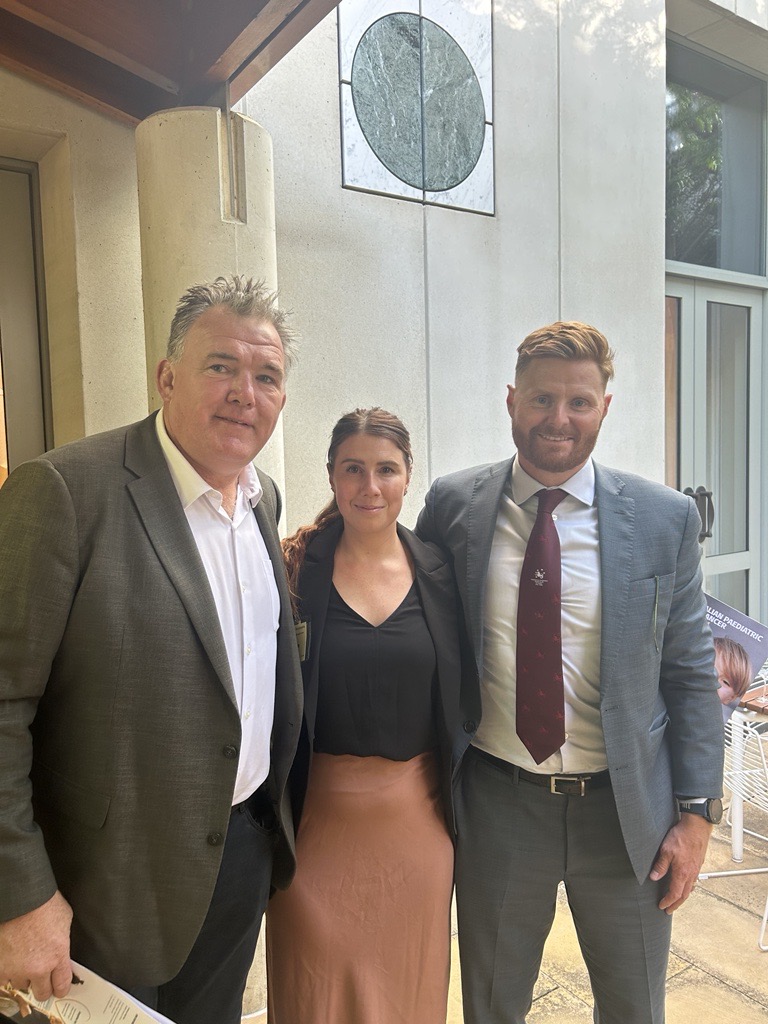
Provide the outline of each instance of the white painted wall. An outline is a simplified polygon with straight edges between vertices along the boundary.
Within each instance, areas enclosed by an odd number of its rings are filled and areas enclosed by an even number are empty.
[[[290,382],[285,419],[286,485],[291,527],[311,517],[328,495],[323,464],[329,431],[338,415],[357,405],[381,404],[401,414],[413,433],[417,467],[404,518],[413,521],[430,478],[464,465],[504,457],[512,448],[503,395],[514,370],[515,347],[528,330],[559,317],[589,319],[606,331],[618,351],[616,397],[598,449],[599,458],[660,479],[663,475],[662,343],[664,119],[663,2],[655,0],[496,0],[494,12],[496,216],[492,218],[418,205],[341,189],[336,19],[330,16],[249,93],[245,111],[269,131],[273,140],[279,281],[284,303],[294,309],[304,337],[301,362]],[[136,419],[146,411],[145,374],[134,137],[131,129],[17,76],[0,70],[0,154],[39,161],[44,182],[43,215],[54,258],[47,267],[58,442]],[[764,0],[703,3],[669,0],[669,28],[731,56],[729,46],[756,68],[765,49]]]
[[[330,496],[324,468],[329,433],[338,416],[358,406],[380,405],[399,414],[414,434],[416,469],[408,500],[415,515],[427,484],[426,395],[427,388],[424,313],[424,258],[422,210],[416,205],[341,189],[335,14],[323,22],[249,94],[243,110],[269,131],[273,139],[278,275],[283,305],[293,309],[302,335],[299,364],[288,382],[288,400],[283,416],[289,529],[312,518]]]
[[[713,5],[733,14],[763,29],[768,29],[768,5],[765,0],[710,0]]]
[[[323,467],[329,430],[338,415],[357,405],[381,404],[400,414],[415,437],[416,475],[403,518],[413,521],[429,478],[466,465],[504,457],[512,450],[504,387],[512,380],[516,346],[529,330],[558,318],[590,320],[606,332],[618,351],[616,399],[597,452],[602,460],[663,479],[664,11],[662,0],[496,1],[494,15],[496,217],[490,218],[341,189],[336,17],[330,16],[249,93],[244,110],[271,133],[274,150],[279,279],[284,298],[295,309],[305,337],[300,365],[291,383],[285,418],[286,468],[291,527],[310,519],[328,496]]]
[[[604,461],[663,481],[664,477],[664,314],[665,139],[666,135],[664,4],[658,0],[627,0],[618,5],[607,0],[594,0],[587,4],[563,3],[559,48],[560,114],[560,291],[562,316],[594,323],[607,335],[617,353],[614,403],[598,451]]]

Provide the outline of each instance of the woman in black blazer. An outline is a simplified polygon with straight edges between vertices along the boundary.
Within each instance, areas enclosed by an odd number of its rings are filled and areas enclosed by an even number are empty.
[[[398,418],[378,408],[356,411],[341,418],[334,429],[328,455],[329,478],[334,497],[311,526],[302,528],[284,544],[296,610],[305,692],[304,728],[292,779],[297,828],[297,875],[290,889],[274,896],[267,915],[269,1024],[376,1024],[445,1024],[447,1002],[454,830],[451,797],[454,743],[460,732],[461,654],[455,585],[449,564],[438,548],[424,543],[396,522],[411,475],[412,457],[408,433]]]

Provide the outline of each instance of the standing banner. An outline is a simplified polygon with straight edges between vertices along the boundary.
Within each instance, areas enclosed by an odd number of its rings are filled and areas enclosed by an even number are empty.
[[[768,660],[768,627],[734,608],[706,594],[707,618],[712,631],[715,647],[715,667],[718,678],[718,694],[723,707],[724,721],[728,720],[733,711],[740,706],[755,710],[768,711],[768,686],[762,681],[755,682],[755,678]]]

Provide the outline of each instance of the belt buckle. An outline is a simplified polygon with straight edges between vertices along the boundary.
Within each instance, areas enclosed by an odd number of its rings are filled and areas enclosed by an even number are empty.
[[[550,776],[550,792],[559,795],[572,795],[585,796],[587,780],[584,777],[560,775],[562,776]],[[557,788],[559,782],[571,784],[578,783],[579,787],[579,793],[575,793],[561,790]]]

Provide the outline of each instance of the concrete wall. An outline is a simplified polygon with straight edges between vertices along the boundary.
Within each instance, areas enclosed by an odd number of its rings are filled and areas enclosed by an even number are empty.
[[[496,216],[491,218],[341,189],[336,19],[332,14],[247,95],[243,109],[273,135],[279,279],[285,301],[295,308],[304,336],[300,365],[292,381],[284,419],[290,528],[310,518],[328,496],[323,467],[329,429],[339,414],[357,405],[381,404],[400,414],[413,433],[417,468],[403,519],[413,521],[430,478],[465,465],[504,457],[512,450],[504,387],[512,378],[516,345],[530,329],[558,318],[591,320],[608,334],[618,351],[617,396],[597,452],[602,459],[662,480],[663,474],[664,80],[664,9],[661,0],[554,2],[496,0],[494,18]]]
[[[251,91],[243,108],[273,136],[279,281],[284,303],[294,308],[304,336],[301,364],[290,382],[285,420],[286,484],[291,526],[309,518],[328,496],[323,466],[328,433],[337,415],[357,405],[381,404],[400,413],[415,437],[416,470],[404,518],[413,520],[430,478],[460,466],[505,456],[511,450],[503,390],[512,377],[515,346],[529,329],[559,317],[588,319],[606,331],[619,352],[616,397],[598,449],[600,458],[663,479],[664,6],[661,0],[551,0],[496,0],[494,12],[496,217],[489,218],[341,189],[336,17],[330,16]],[[56,443],[135,419],[147,410],[134,135],[131,129],[8,72],[0,71],[0,153],[40,164]],[[768,20],[764,0],[669,0],[669,29],[760,69],[768,60],[762,27]]]
[[[427,482],[426,464],[427,390],[424,291],[424,227],[419,206],[341,189],[335,14],[324,21],[246,97],[244,110],[271,133],[274,153],[278,275],[283,305],[293,309],[302,336],[299,363],[289,382],[287,403],[283,418],[289,529],[311,518],[330,495],[323,465],[330,429],[340,414],[357,406],[381,405],[399,413],[413,432],[416,443],[416,477],[410,493],[422,492]]]
[[[768,29],[768,5],[765,0],[710,0],[712,7],[719,8],[763,29]]]
[[[53,415],[53,445],[140,419],[154,406],[154,367],[164,351],[168,328],[178,295],[191,283],[234,272],[266,278],[272,288],[276,283],[271,149],[268,136],[242,116],[233,115],[237,209],[229,209],[228,161],[222,153],[226,140],[218,109],[198,108],[159,113],[140,126],[143,224],[140,219],[135,131],[39,85],[0,70],[0,155],[39,164],[42,231]],[[282,434],[279,426],[259,463],[283,483]],[[146,295],[142,295],[142,233]],[[145,349],[145,307],[148,343]]]
[[[56,444],[137,419],[147,411],[145,380],[138,213],[133,130],[60,95],[0,69],[0,155],[39,163],[53,400],[54,440]]]
[[[768,3],[764,0],[669,0],[667,7],[668,30],[729,59],[768,76],[768,49],[765,32],[768,27]]]

